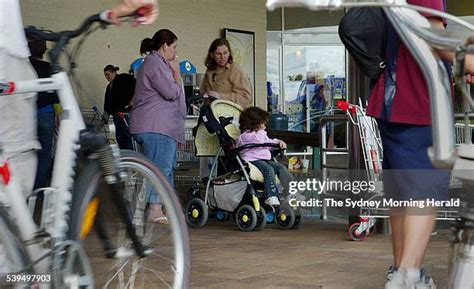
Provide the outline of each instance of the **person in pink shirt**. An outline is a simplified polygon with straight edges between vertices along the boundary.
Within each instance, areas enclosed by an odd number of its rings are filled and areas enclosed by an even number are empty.
[[[280,205],[279,198],[279,191],[274,180],[277,174],[286,192],[288,192],[289,183],[293,178],[285,166],[272,160],[271,147],[256,147],[242,150],[241,156],[244,160],[250,162],[260,170],[264,177],[264,189],[266,198],[265,203],[271,206],[276,206]],[[248,144],[263,144],[265,143],[278,144],[281,149],[286,149],[286,143],[278,139],[271,139],[267,136],[266,127],[270,118],[270,114],[259,107],[250,107],[243,111],[239,119],[241,134],[237,142],[238,147]]]

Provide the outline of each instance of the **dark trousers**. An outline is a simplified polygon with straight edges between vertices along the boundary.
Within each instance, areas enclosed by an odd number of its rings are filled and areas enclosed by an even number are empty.
[[[113,115],[113,119],[116,131],[115,130],[116,140],[118,145],[120,149],[124,149],[133,150],[132,137],[131,137],[128,125],[129,123],[129,116],[125,114],[124,118],[119,117],[118,115],[114,113]]]
[[[37,171],[35,180],[34,189],[41,188],[48,186],[47,181],[50,176],[51,170],[52,158],[53,154],[52,150],[55,128],[55,112],[45,112],[43,113],[38,113],[37,118],[38,132],[38,139],[40,143],[42,148],[37,153],[38,162],[37,167]]]

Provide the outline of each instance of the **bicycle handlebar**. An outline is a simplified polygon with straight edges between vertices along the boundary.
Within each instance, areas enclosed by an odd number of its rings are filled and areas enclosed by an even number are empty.
[[[58,42],[65,38],[68,40],[76,37],[80,35],[95,22],[99,22],[103,24],[109,24],[111,23],[101,19],[101,14],[96,14],[90,16],[83,22],[79,28],[75,30],[71,30],[56,32],[48,32],[37,28],[32,26],[28,26],[25,30],[26,35],[29,36],[31,35],[36,36],[47,41]]]
[[[110,20],[109,13],[108,9],[100,13],[92,15],[87,18],[82,23],[76,30],[68,30],[57,32],[48,31],[31,26],[25,28],[25,33],[27,37],[34,36],[41,39],[52,42],[54,42],[57,44],[49,51],[49,55],[52,63],[53,73],[59,72],[60,68],[59,63],[59,57],[62,51],[68,43],[70,39],[76,38],[85,32],[90,28],[93,23],[100,23],[104,27],[110,24],[114,24]],[[140,9],[128,16],[121,17],[121,19],[134,18],[142,16],[144,12]]]
[[[395,3],[393,0],[337,0],[267,0],[267,8],[271,11],[277,8],[290,7],[297,7],[306,8],[312,10],[335,10],[344,8],[361,7],[397,8],[406,8],[442,18],[452,21],[471,31],[474,31],[474,26],[466,21],[442,11],[416,5]],[[454,50],[459,45],[465,42],[468,36],[458,35],[454,37],[453,33],[447,32],[441,32],[438,30],[434,30],[431,32],[435,32],[436,40],[433,35],[427,32],[431,29],[418,27],[411,22],[407,22],[406,24],[412,24],[411,27],[416,30],[416,33],[431,44],[436,44],[443,46],[438,48]],[[474,47],[470,49],[472,54],[474,51]]]
[[[464,55],[470,52],[474,52],[474,45],[470,42],[468,37],[453,37],[449,34],[432,28],[431,24],[421,15],[413,10],[448,19],[469,29],[472,33],[474,26],[458,18],[443,12],[424,7],[416,6],[392,0],[315,0],[267,0],[267,8],[271,10],[280,7],[304,7],[312,10],[333,9],[339,9],[347,7],[382,7],[388,19],[417,62],[426,80],[430,97],[430,108],[432,119],[433,145],[428,153],[433,164],[438,167],[451,168],[454,164],[456,153],[454,147],[454,123],[451,94],[451,83],[446,70],[438,55],[432,47],[445,50],[462,50],[456,56],[455,60],[457,82],[464,87],[463,63]],[[463,92],[464,101],[472,106],[474,102]]]

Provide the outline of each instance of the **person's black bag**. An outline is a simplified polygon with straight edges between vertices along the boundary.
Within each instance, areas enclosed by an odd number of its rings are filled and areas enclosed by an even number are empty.
[[[385,56],[387,36],[387,20],[383,11],[381,8],[373,8],[363,7],[361,8],[353,8],[349,10],[341,20],[339,27],[339,36],[341,40],[350,54],[354,59],[363,73],[372,79],[377,79],[385,66]]]

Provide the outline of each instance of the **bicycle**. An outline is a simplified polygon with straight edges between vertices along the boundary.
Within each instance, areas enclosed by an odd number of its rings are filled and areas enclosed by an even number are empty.
[[[430,108],[432,119],[433,146],[428,150],[428,154],[434,166],[447,169],[453,169],[453,175],[462,181],[470,192],[464,193],[459,212],[459,217],[452,227],[453,235],[449,263],[449,279],[448,288],[474,288],[474,277],[470,273],[474,271],[474,198],[472,194],[472,188],[474,184],[474,175],[472,171],[474,164],[474,153],[472,141],[468,139],[455,150],[454,116],[452,107],[451,88],[451,83],[444,65],[434,53],[432,47],[443,50],[455,51],[454,66],[454,79],[462,97],[463,107],[472,108],[474,103],[466,89],[464,65],[465,55],[474,53],[474,38],[470,35],[456,35],[434,29],[418,14],[412,12],[414,10],[450,20],[466,28],[472,33],[474,26],[458,18],[443,12],[419,6],[409,5],[404,1],[382,0],[377,1],[351,0],[267,0],[267,8],[271,10],[281,7],[304,7],[311,10],[338,9],[357,7],[382,7],[388,19],[399,36],[416,60],[426,80],[430,97]],[[465,130],[469,131],[470,120],[466,112],[465,125]]]
[[[164,177],[154,165],[138,152],[119,151],[115,145],[109,146],[103,135],[86,131],[84,122],[67,74],[59,67],[59,58],[70,40],[83,34],[86,38],[93,30],[92,25],[98,22],[97,28],[105,28],[109,23],[106,12],[89,16],[77,30],[52,32],[30,27],[25,29],[25,33],[56,43],[49,53],[54,72],[50,78],[4,83],[0,83],[0,96],[19,93],[55,90],[58,94],[63,111],[55,157],[51,187],[43,189],[45,193],[40,226],[36,225],[24,199],[18,197],[19,190],[16,180],[11,177],[7,161],[2,160],[0,151],[0,244],[5,248],[4,252],[10,275],[31,274],[47,274],[45,279],[37,280],[21,279],[22,283],[12,285],[26,286],[36,284],[46,288],[94,288],[96,282],[104,281],[101,287],[142,288],[156,287],[160,280],[164,286],[175,288],[189,288],[190,255],[187,229],[178,199]],[[94,274],[104,263],[92,269],[86,254],[96,253],[90,246],[97,245],[97,240],[88,234],[95,225],[98,238],[113,273],[102,277],[111,277],[106,280],[94,280]],[[162,201],[171,224],[167,227],[147,222],[147,195],[151,189],[156,190]],[[71,64],[85,38],[82,38],[75,50],[76,54],[69,58]],[[117,213],[116,218],[105,218],[104,213]],[[105,199],[113,201],[110,209],[107,202],[100,202]],[[111,239],[111,231],[117,235]],[[153,267],[146,267],[149,262]]]

